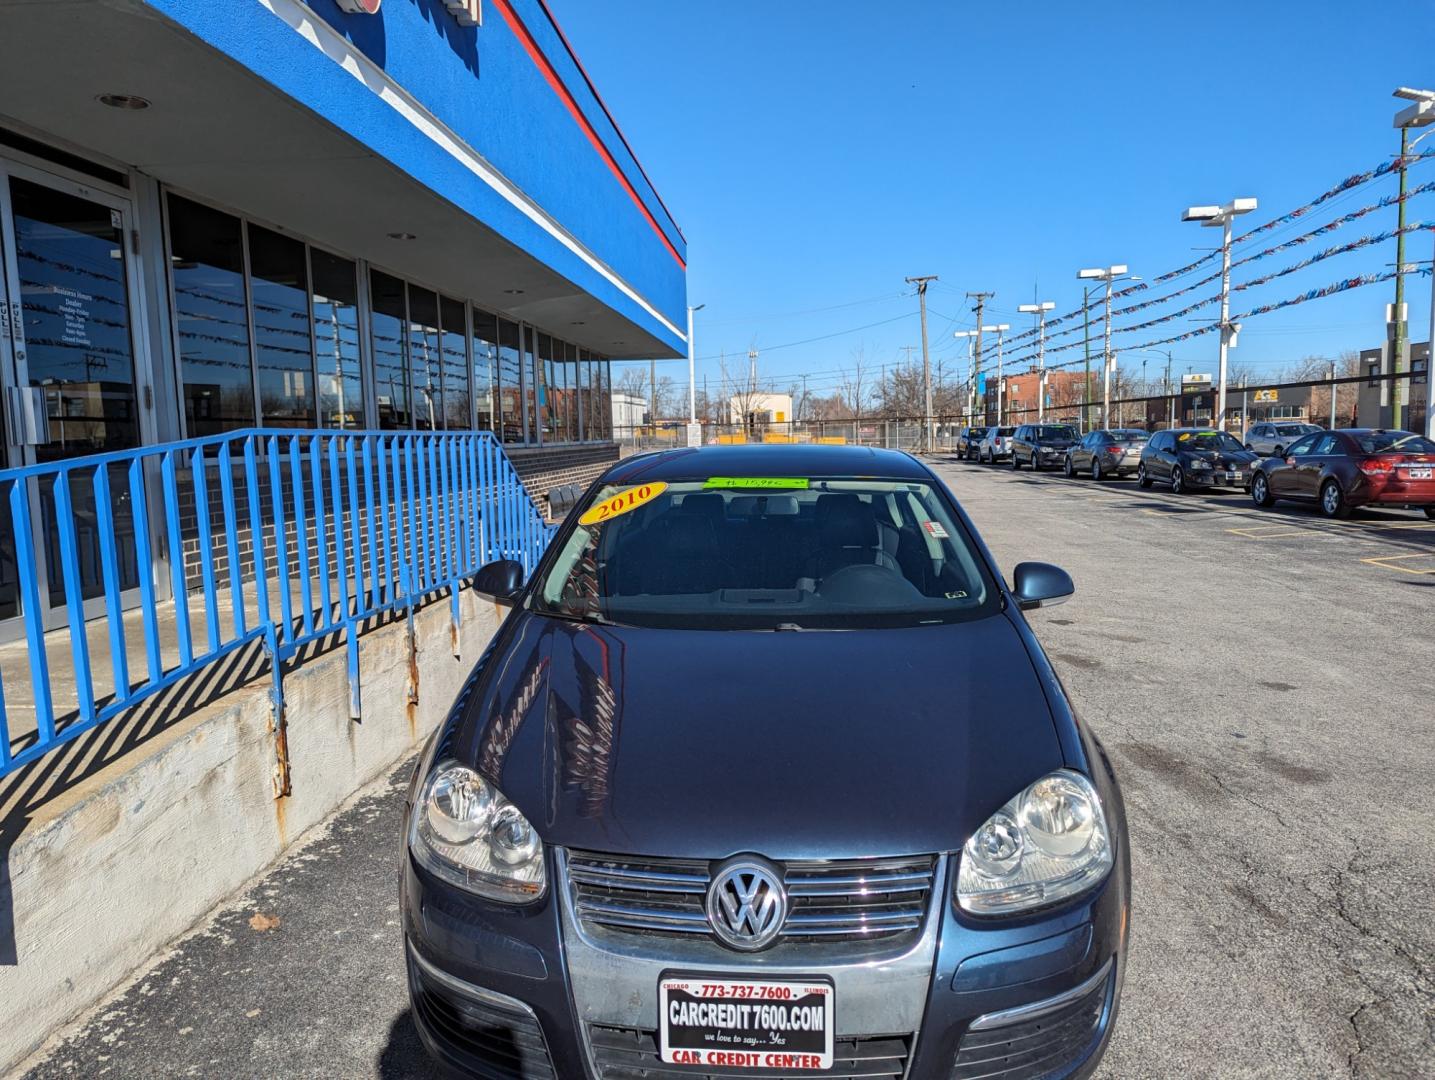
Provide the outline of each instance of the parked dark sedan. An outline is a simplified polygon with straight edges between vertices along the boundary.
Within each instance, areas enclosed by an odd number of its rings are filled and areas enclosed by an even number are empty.
[[[1024,464],[1030,465],[1033,471],[1039,471],[1044,467],[1055,467],[1063,462],[1067,449],[1077,443],[1078,435],[1073,427],[1062,424],[1026,424],[1018,427],[1011,439],[1012,468],[1018,471]]]
[[[1150,487],[1155,481],[1168,483],[1173,493],[1213,487],[1231,487],[1248,490],[1258,456],[1245,448],[1232,435],[1212,429],[1178,428],[1155,433],[1141,452],[1137,475],[1141,488]]]
[[[421,757],[409,794],[401,899],[413,1020],[428,1051],[453,1071],[487,1077],[771,1076],[813,1072],[866,1077],[1086,1077],[1111,1036],[1124,972],[1131,871],[1123,802],[1105,750],[1075,713],[1022,613],[1072,593],[1070,577],[1049,564],[1018,563],[1009,587],[950,491],[923,464],[904,454],[851,447],[758,446],[682,450],[631,458],[611,468],[569,517],[526,586],[516,562],[485,566],[474,587],[512,609]]]
[[[958,436],[956,444],[956,452],[966,460],[971,461],[976,460],[980,443],[988,430],[986,426],[970,426],[962,429]]]
[[[1326,517],[1345,518],[1353,507],[1372,506],[1423,510],[1426,516],[1435,519],[1435,442],[1408,431],[1376,429],[1343,429],[1306,435],[1292,444],[1281,457],[1262,460],[1252,480],[1251,495],[1257,506],[1270,507],[1280,498],[1317,504]]]
[[[1142,451],[1151,437],[1146,431],[1138,429],[1104,429],[1090,432],[1078,443],[1067,449],[1064,459],[1064,473],[1069,478],[1088,475],[1098,482],[1109,477],[1133,475],[1138,470]]]

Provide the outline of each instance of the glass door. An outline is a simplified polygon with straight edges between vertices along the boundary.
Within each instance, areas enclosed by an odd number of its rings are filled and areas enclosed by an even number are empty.
[[[19,408],[6,409],[5,452],[7,466],[43,463],[142,445],[153,436],[139,406],[137,336],[143,331],[138,302],[139,283],[131,246],[135,239],[128,199],[16,163],[0,160],[0,257],[10,318],[2,390]],[[49,628],[66,621],[53,479],[42,477],[30,486],[30,499],[41,592]],[[81,591],[88,616],[103,613],[103,580],[92,474],[78,474],[70,484]],[[127,466],[113,465],[110,479],[121,588],[126,594],[138,588],[138,580]],[[0,618],[17,614],[13,600],[6,606],[13,568],[0,552]],[[12,537],[5,506],[5,536]]]

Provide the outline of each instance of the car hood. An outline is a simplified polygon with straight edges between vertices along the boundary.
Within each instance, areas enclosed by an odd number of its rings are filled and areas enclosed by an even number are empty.
[[[581,624],[522,612],[464,703],[441,753],[475,766],[521,809],[549,844],[615,853],[715,859],[751,850],[776,858],[834,858],[953,851],[996,809],[1028,783],[1063,764],[1051,711],[1017,629],[1005,613],[953,625],[865,631],[680,631]]]

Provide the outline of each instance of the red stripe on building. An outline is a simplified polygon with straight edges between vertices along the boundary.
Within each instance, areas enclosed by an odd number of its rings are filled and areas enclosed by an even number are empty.
[[[589,121],[556,71],[525,25],[506,0],[492,0],[494,5],[545,78],[604,161],[667,248],[680,267],[687,269],[684,260],[635,189]]]

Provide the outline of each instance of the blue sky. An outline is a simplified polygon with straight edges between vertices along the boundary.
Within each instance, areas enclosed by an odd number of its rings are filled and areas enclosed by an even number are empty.
[[[902,280],[907,275],[938,274],[929,296],[931,348],[949,367],[965,364],[966,347],[950,331],[973,325],[966,290],[996,290],[988,321],[1031,326],[1015,309],[1038,293],[1064,314],[1082,303],[1077,268],[1122,263],[1147,278],[1189,263],[1220,240],[1218,231],[1179,222],[1184,207],[1255,195],[1261,208],[1239,222],[1237,233],[1304,204],[1345,177],[1382,164],[1398,150],[1396,85],[1434,85],[1435,4],[1425,0],[1403,9],[1397,34],[1374,6],[1330,3],[1033,2],[1018,7],[911,0],[898,3],[657,0],[549,0],[557,17],[689,240],[689,301],[708,305],[697,317],[698,376],[716,389],[720,351],[741,358],[756,344],[761,375],[784,386],[805,371],[813,392],[829,389],[860,347],[868,364],[897,363],[920,339],[915,300]],[[1248,321],[1231,359],[1264,374],[1308,356],[1379,344],[1394,284],[1377,284]],[[1233,311],[1275,301],[1354,275],[1388,271],[1395,258],[1393,241],[1334,258],[1237,296]],[[1360,186],[1298,222],[1236,249],[1236,258],[1394,194],[1394,177]],[[1391,207],[1235,273],[1235,281],[1294,263],[1328,246],[1395,228]],[[1171,345],[1178,371],[1215,369],[1216,334]],[[1406,284],[1413,339],[1425,340],[1430,308],[1430,278],[1409,277]],[[1118,347],[1193,329],[1209,308],[1145,332],[1117,337]],[[1408,202],[1409,221],[1435,221],[1434,192]],[[1432,232],[1408,239],[1406,259],[1431,259]],[[1143,321],[1217,290],[1212,286],[1125,321]],[[1435,180],[1434,159],[1410,169],[1411,185]],[[685,384],[686,364],[673,362],[660,369]],[[1132,353],[1121,364],[1139,369],[1142,356]]]

